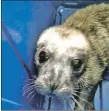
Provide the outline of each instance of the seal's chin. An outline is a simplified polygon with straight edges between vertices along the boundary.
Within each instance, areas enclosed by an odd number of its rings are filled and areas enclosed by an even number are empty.
[[[56,95],[52,93],[47,94],[48,97],[52,97],[52,98],[56,97]]]
[[[73,95],[67,90],[68,91],[56,90],[55,91],[48,93],[47,93],[44,95],[52,98],[56,98],[60,100],[66,100],[71,99],[69,98]]]
[[[45,96],[47,98],[48,102],[49,105],[51,100],[51,104],[54,106],[55,105],[57,107],[62,107],[64,111],[65,110],[68,109],[66,110],[70,109],[68,110],[74,110],[76,106],[75,104],[76,104],[74,99],[73,98],[75,97],[71,96],[73,97],[69,97],[65,98],[67,97],[64,97],[60,96],[62,97],[58,96],[57,98],[57,96],[53,94],[49,94]],[[58,108],[58,110],[59,110],[59,109]]]

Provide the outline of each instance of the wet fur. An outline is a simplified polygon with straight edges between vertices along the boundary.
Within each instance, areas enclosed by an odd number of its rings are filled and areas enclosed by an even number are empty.
[[[87,68],[87,73],[89,73],[85,75],[89,76],[87,78],[92,84],[96,84],[97,83],[102,79],[103,79],[103,73],[102,73],[107,66],[109,67],[109,4],[102,4],[98,5],[95,5],[89,6],[78,11],[74,14],[69,17],[65,22],[63,25],[66,27],[75,28],[83,32],[90,44],[91,48],[90,52],[89,53],[89,58],[88,65],[89,71]]]
[[[90,85],[93,85],[91,92],[87,89],[82,91],[86,92],[90,92],[89,93],[91,97],[87,97],[87,100],[91,98],[93,99],[88,101],[92,102],[94,104],[93,100],[94,98],[95,93],[97,88],[98,83],[103,79],[103,73],[107,66],[109,69],[109,4],[101,4],[99,5],[95,5],[89,6],[78,11],[74,14],[69,17],[65,22],[63,25],[66,27],[71,28],[75,28],[83,32],[90,44],[91,48],[89,52],[89,55],[87,63],[87,68],[83,78],[85,78],[85,81],[88,81]],[[90,105],[85,105],[83,102],[84,108],[85,109],[94,109],[89,106]],[[77,109],[79,109],[78,107]]]

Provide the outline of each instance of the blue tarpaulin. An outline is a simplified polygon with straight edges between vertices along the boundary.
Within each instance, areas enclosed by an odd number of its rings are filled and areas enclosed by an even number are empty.
[[[2,1],[2,21],[5,25],[10,33],[15,44],[17,49],[18,49],[26,63],[29,65],[31,61],[31,49],[34,47],[31,45],[36,43],[34,41],[38,39],[39,34],[45,29],[50,26],[54,25],[54,20],[58,25],[60,21],[57,21],[59,17],[55,15],[57,13],[56,9],[58,6],[58,10],[62,10],[60,8],[64,8],[62,7],[63,6],[59,7],[62,4],[58,2],[54,2],[46,1],[48,2],[42,1],[16,1]],[[24,101],[24,97],[22,95],[22,88],[24,84],[24,80],[26,79],[27,75],[19,60],[19,59],[16,54],[13,50],[8,41],[4,32],[2,30],[2,110],[29,109],[33,109]],[[108,111],[109,107],[109,97],[107,96],[109,92],[109,84],[106,80],[103,83],[103,109]],[[96,109],[100,109],[99,94],[99,87],[98,89],[95,98],[95,103]],[[63,21],[70,14],[75,10],[68,9],[70,10],[68,11],[64,10],[63,15]]]

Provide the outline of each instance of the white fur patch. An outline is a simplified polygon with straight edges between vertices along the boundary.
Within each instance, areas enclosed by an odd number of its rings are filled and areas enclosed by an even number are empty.
[[[40,37],[39,42],[38,40],[38,45],[42,44],[46,44],[44,45],[48,47],[46,48],[51,51],[54,51],[54,49],[58,49],[58,52],[61,53],[69,49],[70,48],[76,48],[83,49],[87,50],[88,49],[88,45],[89,45],[85,37],[82,33],[73,31],[72,32],[68,37],[60,37],[62,36],[58,33],[60,32],[56,32],[55,27],[54,27],[47,29]]]

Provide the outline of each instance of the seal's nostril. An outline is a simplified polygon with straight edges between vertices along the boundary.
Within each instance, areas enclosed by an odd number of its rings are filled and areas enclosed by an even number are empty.
[[[59,85],[53,84],[51,87],[51,91],[53,92],[58,86]]]
[[[52,85],[51,89],[52,91],[55,90],[55,85]]]

